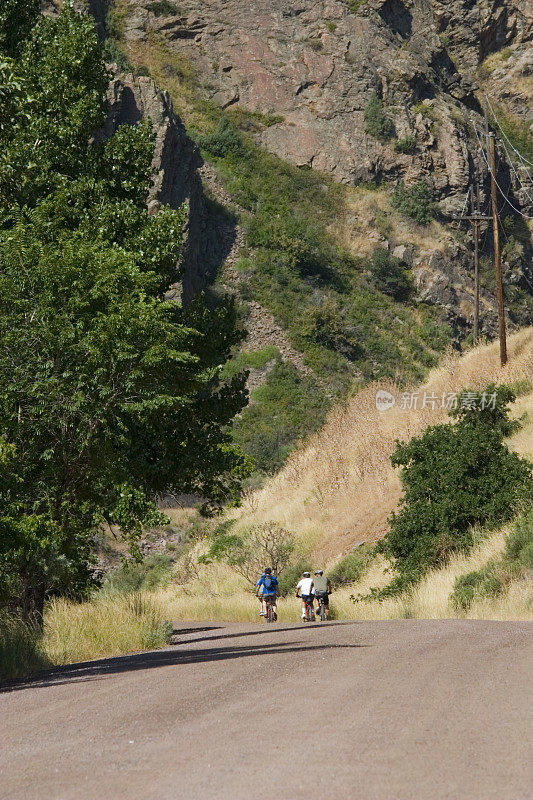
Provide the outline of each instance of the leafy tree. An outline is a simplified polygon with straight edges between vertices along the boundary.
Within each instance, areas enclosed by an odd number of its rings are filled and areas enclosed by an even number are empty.
[[[26,39],[39,18],[40,9],[38,0],[2,0],[0,11],[0,52],[12,58],[17,58],[20,54]]]
[[[376,285],[381,291],[399,301],[406,300],[413,291],[413,284],[401,260],[393,256],[384,248],[379,247],[374,250],[370,266],[370,270]]]
[[[389,117],[387,117],[383,110],[383,104],[381,99],[377,93],[373,91],[364,111],[365,128],[366,132],[382,141],[390,139],[394,131],[394,126]]]
[[[165,492],[198,492],[211,506],[238,499],[239,481],[250,469],[232,442],[226,428],[245,403],[244,378],[238,374],[220,383],[220,369],[239,340],[234,306],[228,302],[209,309],[201,297],[185,308],[164,298],[167,286],[179,278],[178,262],[182,240],[183,210],[166,209],[149,217],[146,206],[154,141],[149,124],[122,128],[108,141],[92,136],[105,117],[104,100],[107,76],[92,23],[66,5],[57,20],[41,19],[19,58],[24,69],[26,106],[32,109],[32,121],[24,125],[12,114],[9,133],[0,143],[17,168],[0,186],[0,340],[0,461],[0,601],[26,614],[41,612],[45,598],[55,591],[79,595],[90,583],[94,536],[102,524],[116,524],[129,539],[133,553],[142,528],[162,521],[154,501]],[[17,94],[19,84],[11,80],[6,91]]]
[[[509,387],[489,385],[485,391],[485,399],[495,396],[494,409],[492,403],[483,402],[483,393],[471,391],[464,393],[462,405],[454,412],[457,423],[429,427],[422,435],[406,443],[399,443],[391,459],[393,465],[402,467],[401,476],[404,493],[399,511],[391,515],[389,531],[377,548],[393,562],[399,577],[386,589],[385,594],[399,590],[418,578],[429,568],[439,566],[454,552],[467,549],[472,545],[472,526],[495,526],[511,518],[519,504],[533,497],[533,482],[530,463],[508,449],[502,440],[515,428],[508,416],[508,407],[515,397]]]
[[[295,547],[295,539],[292,533],[275,522],[267,522],[256,525],[242,534],[232,533],[230,529],[231,521],[222,525],[215,533],[208,552],[199,559],[200,563],[209,564],[214,560],[225,562],[246,579],[253,586],[265,567],[270,566],[276,576],[282,575],[290,564]]]

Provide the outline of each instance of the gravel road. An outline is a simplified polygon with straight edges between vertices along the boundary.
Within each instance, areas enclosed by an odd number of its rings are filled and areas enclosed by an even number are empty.
[[[165,650],[79,664],[42,674],[29,683],[6,687],[0,695],[0,800],[247,800],[269,796],[282,800],[416,800],[531,800],[533,793],[531,734],[532,622],[436,621],[397,620],[386,622],[345,622],[310,625],[178,624],[173,645]]]

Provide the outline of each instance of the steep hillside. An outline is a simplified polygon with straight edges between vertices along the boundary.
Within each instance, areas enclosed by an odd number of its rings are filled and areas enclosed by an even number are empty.
[[[249,368],[252,403],[236,424],[235,435],[265,473],[278,469],[298,439],[317,429],[335,398],[346,397],[369,380],[386,378],[405,383],[421,381],[449,342],[458,348],[471,340],[474,288],[469,224],[453,222],[453,215],[465,210],[466,193],[476,173],[480,173],[482,208],[488,203],[488,174],[471,125],[482,126],[482,92],[488,90],[493,102],[489,116],[511,154],[514,145],[527,155],[530,142],[528,100],[531,96],[531,23],[525,3],[512,0],[477,3],[387,0],[307,2],[273,0],[210,2],[199,0],[118,0],[108,8],[99,0],[78,0],[78,7],[91,10],[107,37],[106,52],[122,75],[111,99],[118,121],[132,121],[148,113],[164,136],[156,165],[158,202],[188,201],[190,219],[184,284],[175,288],[186,300],[200,288],[237,294],[248,338],[233,368]],[[497,178],[509,201],[501,201],[506,300],[511,328],[531,324],[533,303],[531,231],[525,218],[533,214],[527,169],[513,167],[502,147]],[[497,333],[490,229],[483,227],[481,246],[481,331],[489,340]],[[185,133],[182,147],[167,146],[169,128]],[[133,113],[119,111],[134,95]],[[179,176],[179,191],[165,191]],[[145,102],[147,92],[158,102]]]
[[[346,405],[333,411],[322,429],[303,447],[292,454],[283,470],[268,482],[262,490],[249,495],[238,518],[242,526],[273,519],[293,531],[305,540],[313,543],[316,556],[322,559],[336,558],[363,541],[376,541],[387,531],[387,517],[397,505],[401,490],[398,473],[389,462],[397,440],[407,440],[424,430],[427,426],[448,420],[448,407],[455,394],[466,387],[481,390],[490,382],[516,384],[524,393],[516,402],[516,415],[528,414],[526,424],[510,443],[522,455],[533,457],[532,415],[533,349],[533,327],[513,335],[509,340],[509,362],[503,369],[499,365],[499,352],[496,344],[479,347],[462,356],[450,352],[440,367],[432,371],[424,385],[405,393],[393,384],[373,383],[357,393]],[[394,400],[378,408],[377,394],[379,390],[389,392]]]

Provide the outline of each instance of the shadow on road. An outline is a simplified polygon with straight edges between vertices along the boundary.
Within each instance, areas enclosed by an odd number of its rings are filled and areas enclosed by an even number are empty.
[[[331,624],[320,624],[312,625],[308,624],[298,625],[282,623],[273,626],[269,625],[266,627],[251,631],[228,633],[217,635],[212,635],[187,639],[182,642],[178,641],[172,641],[173,645],[196,643],[204,641],[213,641],[230,638],[240,638],[250,636],[256,636],[266,634],[278,634],[281,632],[291,632],[301,630],[328,630]],[[176,636],[211,630],[222,630],[227,626],[221,625],[208,628],[191,628],[178,630],[174,630],[172,636]],[[336,625],[344,625],[357,624],[350,621],[335,622]]]
[[[109,675],[133,671],[150,669],[161,667],[183,665],[263,655],[271,657],[275,654],[315,652],[331,649],[352,649],[366,646],[357,644],[327,644],[303,645],[296,640],[279,645],[234,646],[196,649],[154,651],[73,664],[60,667],[36,674],[30,678],[15,683],[5,684],[0,687],[0,693],[31,688],[40,688],[104,678]]]

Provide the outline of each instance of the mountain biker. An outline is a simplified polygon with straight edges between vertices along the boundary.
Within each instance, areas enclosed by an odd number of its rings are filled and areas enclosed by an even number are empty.
[[[256,584],[256,595],[261,601],[261,608],[260,615],[265,617],[267,611],[266,604],[266,600],[268,597],[273,607],[275,621],[277,618],[277,612],[276,599],[278,583],[277,579],[272,573],[272,568],[266,567]]]
[[[301,592],[302,604],[302,620],[306,621],[306,603],[309,603],[311,608],[311,619],[314,619],[313,603],[314,595],[314,583],[309,571],[305,571],[302,578],[297,585],[296,590],[296,597],[299,597],[299,592]]]
[[[332,592],[330,580],[323,574],[323,570],[320,569],[315,571],[313,582],[315,598],[317,601],[317,612],[318,612],[321,600],[323,600],[326,617],[329,617],[329,594]]]

